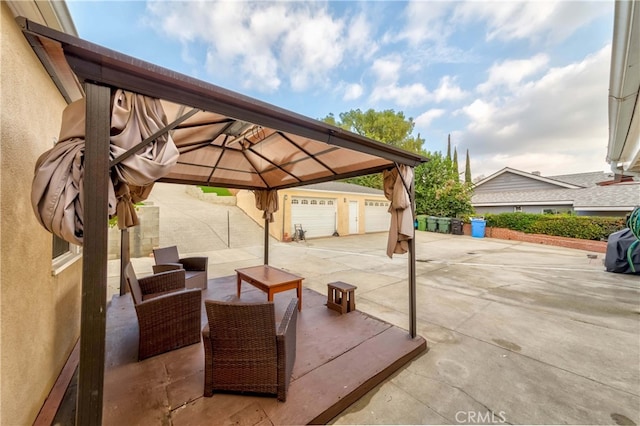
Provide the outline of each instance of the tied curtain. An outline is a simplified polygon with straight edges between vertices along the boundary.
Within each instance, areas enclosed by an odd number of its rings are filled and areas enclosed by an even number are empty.
[[[388,257],[392,258],[393,254],[403,254],[408,252],[409,246],[409,241],[414,238],[414,218],[411,198],[407,190],[413,182],[413,169],[406,165],[399,165],[397,168],[383,171],[383,183],[385,196],[390,202],[389,212],[391,216],[390,228],[388,237],[387,252]]]
[[[266,219],[270,222],[274,222],[274,213],[279,209],[278,201],[278,197],[277,190],[254,190],[255,198],[256,208],[263,211],[263,219]]]
[[[63,113],[59,142],[51,149],[42,154],[36,163],[31,193],[32,206],[36,217],[43,227],[64,240],[77,245],[83,245],[83,214],[84,192],[83,185],[85,173],[84,162],[86,106],[84,98],[67,105]],[[120,230],[139,224],[134,204],[147,198],[155,181],[166,175],[178,159],[179,152],[168,132],[141,147],[136,153],[111,168],[108,189],[108,217],[117,216]],[[159,100],[118,89],[114,94],[111,121],[109,161],[114,160],[167,125],[167,118]]]

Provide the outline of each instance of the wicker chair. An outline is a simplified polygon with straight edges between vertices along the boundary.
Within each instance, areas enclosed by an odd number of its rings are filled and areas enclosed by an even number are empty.
[[[186,288],[192,288],[207,289],[207,277],[208,257],[192,257],[180,258],[176,246],[169,247],[153,249],[153,252],[156,265],[153,266],[154,273],[164,272],[169,270],[184,269],[186,273]]]
[[[296,355],[297,298],[293,298],[288,307],[280,324],[276,328],[273,302],[253,303],[234,303],[205,300],[205,307],[208,318],[208,324],[202,331],[205,354],[205,367],[204,396],[211,397],[214,391],[222,391],[257,394],[267,394],[276,395],[279,401],[285,401]]]
[[[138,279],[130,262],[125,269],[125,276],[130,289],[139,324],[139,344],[138,359],[142,360],[146,358],[199,342],[201,330],[201,291],[197,289],[185,289],[185,270],[167,271]]]

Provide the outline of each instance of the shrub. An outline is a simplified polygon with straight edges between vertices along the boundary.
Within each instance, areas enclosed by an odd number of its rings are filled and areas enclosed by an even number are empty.
[[[504,213],[500,214],[490,214],[486,215],[487,226],[503,228],[524,232],[590,240],[606,240],[609,235],[626,227],[624,218],[608,217],[578,216],[567,214],[559,215],[520,213]]]
[[[494,227],[505,228],[523,232],[527,232],[532,223],[536,222],[541,215],[540,214],[522,213],[503,213],[501,214],[488,214],[485,218],[487,226]]]
[[[231,196],[232,194],[227,188],[223,188],[204,186],[199,186],[203,193],[215,193],[219,196]]]

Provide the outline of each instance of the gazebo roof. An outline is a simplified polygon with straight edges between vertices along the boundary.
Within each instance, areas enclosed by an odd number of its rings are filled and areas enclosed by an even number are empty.
[[[107,251],[107,219],[109,168],[169,131],[180,153],[177,164],[159,181],[262,190],[280,189],[368,174],[396,168],[399,175],[403,165],[412,167],[424,162],[427,158],[355,134],[344,130],[136,59],[18,17],[17,21],[30,44],[62,94],[69,103],[85,97],[86,133],[83,158],[84,167],[92,172],[84,174],[82,299],[77,408],[77,424],[101,424],[104,376]],[[110,102],[116,88],[161,100],[168,125],[115,159],[109,159],[111,119]],[[413,339],[416,335],[415,241],[409,239],[409,334]],[[265,264],[268,264],[268,220],[265,220]],[[404,182],[406,192],[412,193],[412,182]]]
[[[84,96],[81,84],[88,81],[160,99],[165,109],[173,139],[180,152],[178,162],[161,181],[167,182],[251,189],[278,189],[334,180],[377,172],[392,168],[396,164],[415,166],[427,160],[423,157],[342,129],[224,89],[102,47],[22,18],[17,18],[33,48],[69,103]]]

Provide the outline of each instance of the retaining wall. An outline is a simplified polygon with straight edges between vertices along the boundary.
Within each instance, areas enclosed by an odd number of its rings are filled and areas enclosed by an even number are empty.
[[[237,203],[236,196],[219,196],[215,193],[205,193],[197,186],[193,185],[189,185],[186,189],[186,193],[200,200],[208,202],[215,204],[222,205],[235,206]]]
[[[137,213],[140,224],[129,229],[130,257],[145,257],[151,255],[153,248],[159,247],[159,207],[145,201],[146,205],[137,206]],[[109,229],[108,238],[108,259],[120,259],[121,230],[115,226]]]

